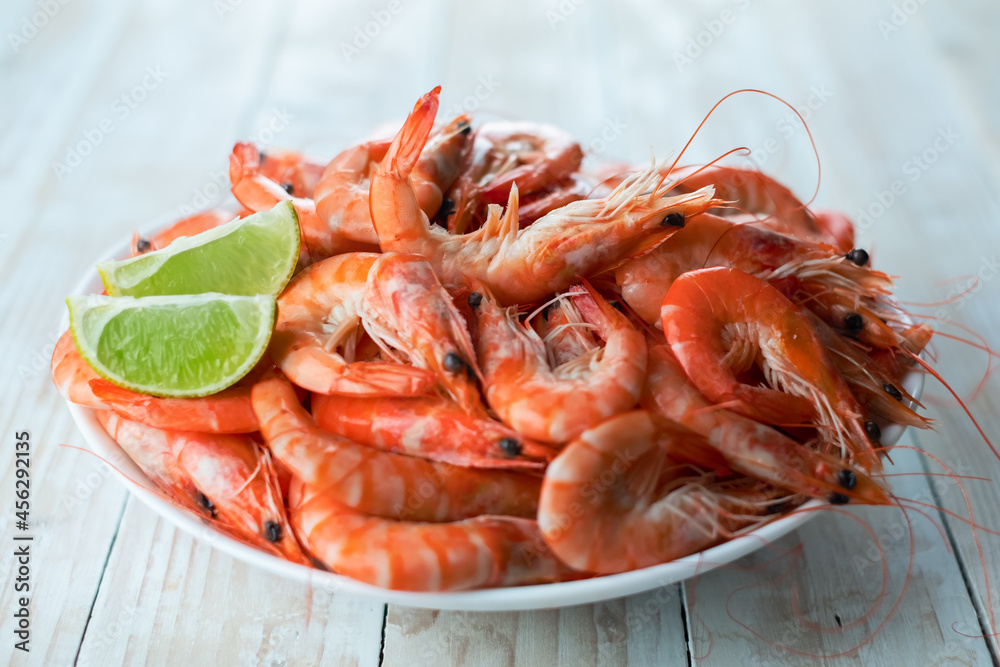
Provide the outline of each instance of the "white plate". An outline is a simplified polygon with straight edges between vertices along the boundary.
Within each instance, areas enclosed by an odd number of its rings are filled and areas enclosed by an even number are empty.
[[[280,576],[333,592],[340,592],[389,603],[422,608],[479,611],[505,611],[539,609],[591,603],[630,595],[672,584],[732,562],[793,531],[814,516],[826,503],[811,501],[787,516],[773,520],[752,532],[696,554],[667,563],[629,572],[561,583],[455,592],[433,593],[394,591],[371,586],[346,577],[286,561],[238,542],[207,525],[199,516],[170,504],[153,491],[154,486],[116,443],[105,432],[90,409],[67,402],[74,420],[91,448],[98,456],[112,463],[116,476],[149,507],[189,534],[238,559]],[[73,292],[83,294],[100,293],[104,288],[96,271],[91,269],[81,280]],[[923,387],[924,374],[913,372],[905,379],[904,386],[911,395],[919,398]],[[882,429],[882,443],[886,446],[896,444],[906,428],[893,424]],[[98,261],[108,258],[122,259],[128,256],[128,240],[116,245]],[[68,325],[64,316],[63,329]]]

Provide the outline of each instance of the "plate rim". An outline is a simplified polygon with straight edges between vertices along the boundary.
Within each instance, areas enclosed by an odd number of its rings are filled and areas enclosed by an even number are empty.
[[[91,451],[110,468],[115,477],[153,511],[196,539],[236,559],[286,579],[338,594],[345,594],[371,601],[415,608],[463,611],[522,611],[554,608],[605,601],[645,592],[680,582],[733,562],[777,540],[803,525],[829,506],[825,501],[811,500],[789,514],[771,520],[750,532],[691,555],[665,563],[626,572],[564,582],[446,592],[420,592],[385,589],[361,582],[342,575],[290,562],[242,543],[213,528],[202,517],[172,504],[160,496],[151,482],[100,425],[92,409],[64,400]],[[75,284],[71,294],[99,293],[104,287],[92,265]],[[904,378],[904,386],[918,401],[926,381],[923,373],[913,371]],[[890,423],[882,431],[882,443],[891,447],[901,438],[907,427]],[[128,239],[112,244],[98,260],[128,257]],[[146,228],[146,234],[156,233],[175,221],[176,215],[155,218]],[[63,331],[69,326],[65,310],[60,324]],[[238,210],[234,203],[225,202],[217,207]]]

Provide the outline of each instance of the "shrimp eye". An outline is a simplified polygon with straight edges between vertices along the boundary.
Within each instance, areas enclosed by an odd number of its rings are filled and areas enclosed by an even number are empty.
[[[898,401],[902,401],[902,395],[898,389],[893,384],[886,382],[888,383],[884,383],[883,388],[885,392]]]
[[[865,430],[869,438],[874,442],[878,442],[881,437],[881,430],[877,423],[873,421],[866,421],[864,425]]]
[[[482,302],[483,297],[481,293],[477,292],[472,292],[468,298],[468,305],[474,309],[478,309]]]
[[[838,493],[831,493],[828,499],[831,504],[838,505],[847,504],[849,501],[849,499],[846,495]]]
[[[461,121],[459,124],[459,132],[464,135],[468,135],[471,131],[471,124],[467,121]]]
[[[212,518],[217,518],[217,513],[214,504],[204,493],[198,492],[197,499],[198,504],[209,513]]]
[[[674,211],[675,212],[668,213],[661,222],[662,227],[670,226],[683,228],[685,224],[685,219],[682,213]]]
[[[294,196],[294,184],[290,182],[282,183],[282,188],[290,195]]]
[[[445,356],[443,361],[443,365],[446,370],[453,373],[456,373],[462,370],[466,365],[460,355],[450,350]]]
[[[512,437],[505,437],[499,441],[499,445],[503,452],[511,456],[518,456],[522,450],[522,445],[518,440]]]
[[[143,253],[149,250],[151,246],[150,241],[145,238],[139,238],[136,244],[136,249],[139,253]]]
[[[843,469],[838,472],[838,481],[842,487],[848,490],[854,489],[857,484],[857,476],[851,469]]]
[[[859,266],[865,266],[869,260],[869,254],[864,250],[856,247],[846,254],[846,258],[853,263]]]
[[[864,320],[860,314],[852,312],[845,316],[844,321],[845,326],[851,333],[859,333],[864,327]]]
[[[265,536],[268,541],[272,543],[278,543],[282,538],[282,529],[279,523],[272,520],[270,520],[265,523]]]

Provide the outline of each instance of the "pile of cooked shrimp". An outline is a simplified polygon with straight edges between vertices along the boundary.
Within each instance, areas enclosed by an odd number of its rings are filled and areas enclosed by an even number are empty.
[[[436,125],[439,88],[420,98],[395,138],[354,145],[327,163],[238,143],[229,159],[233,194],[248,216],[290,199],[299,217],[302,242],[298,272],[277,299],[278,316],[266,357],[246,378],[215,395],[192,400],[134,394],[96,375],[64,334],[53,356],[53,380],[67,399],[94,409],[105,429],[166,496],[235,538],[286,559],[327,569],[382,588],[437,591],[552,582],[643,568],[691,554],[755,528],[815,497],[831,503],[888,504],[880,423],[928,427],[901,384],[932,335],[928,325],[915,325],[890,301],[891,277],[871,268],[867,252],[853,247],[853,224],[842,214],[811,210],[782,185],[756,171],[730,167],[661,165],[630,171],[584,169],[581,146],[559,129],[532,123],[493,122],[475,126],[464,116]],[[218,209],[182,221],[152,237],[132,239],[135,255],[229,221],[232,212]]]

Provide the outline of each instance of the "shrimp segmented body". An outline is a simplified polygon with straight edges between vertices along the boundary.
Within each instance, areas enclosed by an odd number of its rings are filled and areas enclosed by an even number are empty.
[[[338,502],[375,516],[418,521],[454,521],[482,514],[501,514],[525,517],[533,516],[536,509],[540,481],[535,477],[502,470],[475,470],[383,451],[365,446],[320,429],[298,401],[292,386],[286,379],[274,378],[259,383],[253,387],[253,406],[261,425],[261,433],[275,457],[306,482],[316,486]]]
[[[710,400],[752,418],[772,424],[793,424],[814,421],[825,446],[838,449],[843,458],[850,458],[867,471],[881,466],[861,422],[862,411],[818,336],[796,306],[764,280],[731,268],[712,268],[685,273],[672,284],[663,301],[661,313],[663,331],[672,351],[695,386]],[[770,386],[762,387],[743,384],[737,376],[758,364]]]
[[[698,269],[721,266],[738,269],[769,281],[794,278],[800,282],[811,282],[822,286],[832,293],[853,294],[871,300],[890,293],[892,279],[885,274],[857,264],[829,248],[746,224],[737,224],[730,220],[706,213],[688,222],[686,226],[646,255],[629,260],[616,270],[616,279],[625,300],[642,319],[650,323],[658,321],[661,301],[671,285],[681,274]],[[813,306],[816,299],[812,297],[805,305]]]
[[[480,374],[466,323],[429,263],[420,256],[385,252],[373,263],[367,279],[363,316],[366,329],[376,342],[404,352],[414,366],[431,371],[448,394],[467,411],[474,411],[481,406],[477,384]],[[392,351],[384,348],[384,352],[391,355]]]
[[[587,431],[567,446],[549,466],[544,479],[539,506],[538,523],[546,543],[561,561],[574,568],[597,573],[616,573],[649,566],[689,555],[730,537],[737,531],[765,520],[766,507],[754,493],[728,491],[721,485],[706,484],[700,480],[670,479],[669,452],[679,439],[694,439],[699,447],[705,445],[702,437],[685,429],[656,424],[647,411],[633,411],[616,416]],[[572,511],[583,506],[587,511]]]
[[[247,436],[223,435],[161,430],[121,418],[112,411],[95,411],[98,419],[109,434],[156,485],[181,505],[221,525],[245,542],[295,562],[307,562],[292,534],[285,512],[282,492],[269,453]]]
[[[592,287],[586,286],[577,292],[570,291],[571,299],[590,308],[597,335],[605,340],[605,345],[554,369],[550,367],[544,343],[533,330],[518,322],[515,309],[501,309],[486,293],[477,306],[477,350],[485,380],[485,395],[490,406],[504,422],[527,437],[543,442],[558,444],[565,443],[610,416],[630,409],[637,403],[645,377],[646,347],[644,336],[620,313],[611,306]]]
[[[297,214],[301,236],[300,266],[305,266],[331,256],[346,252],[375,249],[369,245],[352,240],[330,227],[317,214],[314,200],[292,195],[281,185],[261,173],[260,153],[253,144],[237,143],[230,157],[230,178],[232,185],[232,193],[241,204],[254,213],[269,210],[282,201],[291,200]]]
[[[387,589],[417,591],[453,591],[495,586],[511,586],[553,582],[572,576],[572,572],[554,556],[541,539],[536,521],[530,519],[485,515],[449,523],[424,523],[412,521],[396,521],[364,514],[338,503],[320,488],[293,479],[290,495],[291,520],[300,538],[314,557],[333,570],[363,582]]]
[[[289,283],[277,300],[278,315],[269,350],[272,359],[290,379],[300,386],[314,392],[365,395],[416,395],[430,391],[436,382],[435,375],[425,370],[397,363],[373,361],[354,361],[354,352],[363,331],[361,327],[361,313],[368,276],[379,255],[370,253],[346,253],[321,261],[306,268]]]
[[[452,401],[438,397],[363,397],[313,395],[312,412],[318,425],[325,430],[371,447],[466,467],[503,469],[540,470],[555,455],[552,449],[523,438],[519,433],[485,415],[470,414]]]
[[[133,237],[130,247],[130,256],[135,256],[156,250],[162,249],[178,238],[183,237],[189,237],[219,226],[234,219],[234,214],[224,209],[212,209],[185,218],[175,223],[166,229],[148,238],[141,237],[137,232]]]
[[[389,150],[390,140],[376,140],[348,148],[333,159],[327,166],[315,191],[316,212],[330,229],[352,240],[376,246],[379,240],[372,223],[369,205],[369,191],[372,171]],[[413,170],[412,181],[422,211],[432,218],[441,207],[444,197],[443,192],[448,189],[458,176],[463,151],[471,128],[466,117],[460,116],[431,136]]]
[[[832,216],[825,211],[822,217],[814,214],[787,188],[758,170],[714,164],[706,167],[689,167],[678,171],[675,176],[679,182],[675,189],[680,192],[689,192],[710,184],[714,186],[718,197],[728,202],[739,211],[766,216],[753,222],[767,229],[808,241],[831,244],[847,252],[853,248],[853,227],[846,218]]]
[[[199,398],[161,398],[138,393],[118,386],[99,376],[80,355],[68,330],[59,340],[53,353],[52,370],[53,380],[60,392],[70,401],[97,410],[112,409],[122,417],[154,428],[205,433],[249,433],[258,430],[257,421],[250,404],[249,387],[232,387],[212,395]]]
[[[572,202],[520,230],[518,215],[518,188],[512,185],[506,212],[491,204],[484,227],[469,234],[452,235],[444,229],[429,226],[428,219],[420,209],[409,176],[432,127],[438,104],[438,88],[420,99],[373,176],[370,196],[372,218],[383,250],[420,254],[428,260],[443,283],[462,285],[466,276],[483,283],[502,305],[536,301],[651,248],[681,227],[685,219],[702,212],[713,204],[712,187],[672,198],[657,189],[662,179],[656,167],[630,176],[607,198]]]
[[[889,504],[888,497],[875,481],[859,468],[854,467],[834,456],[817,453],[768,426],[723,408],[712,405],[690,381],[668,346],[658,345],[650,348],[647,380],[640,403],[645,408],[663,417],[679,423],[704,436],[709,444],[721,453],[732,470],[807,496],[826,499],[833,497],[839,502],[847,499],[869,504]]]

